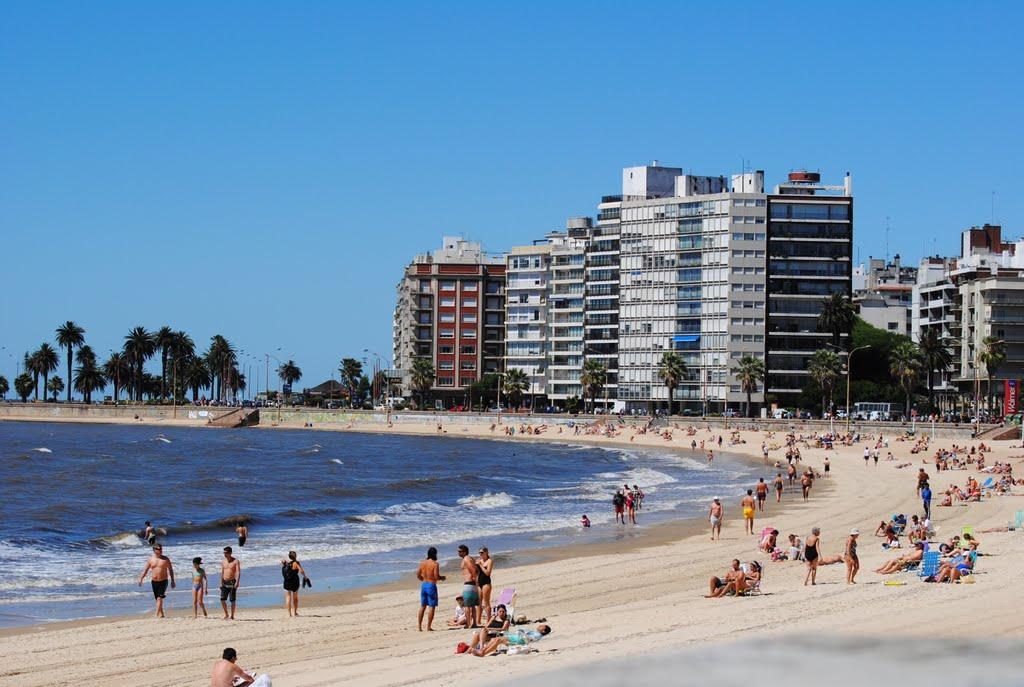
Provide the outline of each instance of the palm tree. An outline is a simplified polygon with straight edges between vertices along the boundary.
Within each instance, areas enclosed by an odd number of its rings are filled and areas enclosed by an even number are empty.
[[[56,329],[56,342],[66,350],[67,376],[70,381],[72,378],[72,369],[73,349],[84,345],[84,336],[85,330],[74,322],[69,320]],[[67,403],[71,402],[72,387],[69,383],[67,390]]]
[[[32,373],[26,372],[16,377],[14,383],[15,391],[23,403],[27,402],[28,398],[33,392],[37,385],[35,384]]]
[[[10,389],[8,381],[4,376],[0,375],[0,398],[6,399],[6,395]]]
[[[198,401],[200,389],[212,386],[212,375],[206,361],[203,357],[192,355],[184,361],[182,372],[182,382],[183,388],[191,388],[194,403]]]
[[[952,357],[945,340],[938,329],[929,327],[921,333],[918,345],[927,376],[928,397],[930,410],[935,411],[934,392],[934,380],[933,376],[936,371],[942,374],[948,371],[952,364]]]
[[[65,386],[63,379],[56,375],[49,379],[46,387],[48,392],[52,393],[53,403],[57,403],[57,394],[64,390]]]
[[[504,376],[504,381],[503,390],[508,396],[510,400],[515,402],[517,408],[521,408],[521,404],[523,393],[529,386],[529,378],[525,371],[517,368],[512,368],[507,370]]]
[[[595,399],[597,394],[604,386],[607,382],[607,367],[603,362],[593,359],[589,359],[584,362],[580,381],[586,391],[590,393],[591,407],[591,413],[593,413],[595,404]]]
[[[191,337],[185,332],[180,330],[172,333],[169,345],[169,357],[171,362],[172,372],[172,395],[176,400],[180,395],[180,390],[184,388],[178,375],[178,371],[181,366],[180,364],[194,356],[195,352],[195,344]]]
[[[1006,358],[1006,341],[990,335],[985,337],[982,342],[984,349],[979,353],[978,358],[979,362],[985,365],[987,381],[987,407],[990,412],[993,406],[992,391],[992,381],[996,374],[998,369]]]
[[[759,383],[764,381],[766,374],[764,361],[760,358],[749,355],[745,355],[738,360],[735,376],[740,383],[742,391],[746,393],[746,406],[745,413],[747,417],[751,417],[751,411],[752,403],[751,398],[753,393],[757,392]]]
[[[894,346],[889,353],[889,372],[900,384],[906,394],[905,417],[910,417],[912,392],[921,368],[921,355],[917,345],[909,341],[902,341]]]
[[[156,343],[153,335],[140,325],[131,330],[125,338],[124,351],[131,366],[132,374],[132,389],[134,393],[134,398],[137,402],[141,402],[143,397],[144,375],[144,364],[156,351]]]
[[[350,406],[354,407],[355,400],[360,378],[362,374],[362,363],[354,358],[343,358],[339,370],[342,382],[349,389],[349,400]]]
[[[828,349],[819,349],[813,354],[808,363],[807,368],[809,375],[818,385],[822,392],[822,413],[830,410],[834,388],[841,372],[841,362],[837,353]]]
[[[424,396],[433,387],[435,378],[435,369],[433,364],[429,358],[415,358],[412,364],[411,373],[411,380],[413,387],[420,393],[420,409],[424,409]]]
[[[95,366],[97,359],[95,353],[91,347],[87,345],[83,345],[77,351],[75,356],[79,365],[91,364]]]
[[[33,392],[36,400],[38,400],[38,383],[40,372],[37,351],[30,354],[26,352],[23,359],[23,366],[27,373],[29,373],[32,380]]]
[[[234,348],[226,338],[218,334],[211,338],[211,343],[206,355],[206,360],[211,376],[211,383],[215,385],[212,390],[214,397],[218,400],[227,400],[227,381],[232,368],[237,363],[237,357]]]
[[[161,374],[160,395],[161,401],[166,399],[167,364],[170,350],[175,341],[176,332],[170,327],[163,325],[153,336],[155,347],[160,350],[161,360]]]
[[[299,381],[302,376],[302,370],[295,364],[293,360],[289,359],[288,361],[280,366],[277,371],[282,383],[290,388],[293,383]]]
[[[48,389],[48,378],[50,373],[56,370],[59,364],[59,356],[56,350],[52,348],[49,344],[44,342],[39,348],[34,355],[36,359],[39,373],[43,376],[44,401],[45,399],[45,394]]]
[[[102,370],[103,375],[114,385],[114,393],[113,397],[115,406],[119,401],[120,391],[127,383],[131,375],[130,369],[127,357],[123,353],[113,352],[104,364]]]
[[[658,370],[658,377],[665,382],[669,392],[669,415],[674,414],[674,394],[679,385],[686,377],[688,369],[686,363],[679,354],[673,351],[666,351],[663,354]]]
[[[103,389],[106,385],[106,378],[101,369],[96,366],[95,358],[83,358],[82,353],[89,347],[84,347],[79,350],[79,367],[75,368],[74,386],[76,391],[82,394],[85,404],[91,404],[93,392]]]
[[[818,319],[818,327],[820,331],[830,332],[833,339],[832,343],[836,348],[840,348],[841,335],[850,333],[856,318],[856,310],[850,299],[843,294],[835,293],[824,301],[823,308]]]

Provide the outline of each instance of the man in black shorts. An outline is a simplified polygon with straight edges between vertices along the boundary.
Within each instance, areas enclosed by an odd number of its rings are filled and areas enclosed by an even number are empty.
[[[222,563],[220,589],[220,597],[222,608],[224,612],[224,618],[234,620],[235,616],[237,590],[240,585],[241,571],[240,561],[232,556],[232,547],[223,548],[224,556]],[[230,600],[230,616],[227,604]]]
[[[151,585],[156,604],[156,617],[165,617],[163,605],[169,581],[171,588],[175,587],[173,567],[169,558],[163,555],[161,546],[158,544],[153,547],[153,552],[146,564],[137,584],[141,586],[146,576],[151,573]]]

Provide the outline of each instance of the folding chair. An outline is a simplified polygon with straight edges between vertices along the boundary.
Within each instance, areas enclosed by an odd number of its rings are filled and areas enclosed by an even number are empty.
[[[936,550],[925,552],[918,572],[918,576],[924,578],[937,574],[940,562],[940,552]]]

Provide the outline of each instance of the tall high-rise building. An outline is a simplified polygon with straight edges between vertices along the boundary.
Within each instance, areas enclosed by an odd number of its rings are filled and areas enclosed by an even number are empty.
[[[504,355],[505,258],[486,255],[479,244],[455,237],[444,237],[442,249],[416,256],[406,268],[397,288],[396,306],[393,317],[393,351],[395,366],[402,379],[402,393],[407,396],[419,395],[412,377],[413,361],[418,358],[429,359],[435,370],[435,380],[427,394],[440,408],[469,404],[469,387],[485,373],[497,371]]]
[[[808,382],[807,362],[816,350],[828,347],[833,339],[831,333],[821,331],[817,324],[826,299],[835,293],[851,297],[853,214],[852,180],[848,173],[842,185],[822,185],[819,173],[800,171],[789,174],[788,182],[780,185],[768,197],[767,331],[766,352],[768,378],[766,391],[781,405],[792,405]]]

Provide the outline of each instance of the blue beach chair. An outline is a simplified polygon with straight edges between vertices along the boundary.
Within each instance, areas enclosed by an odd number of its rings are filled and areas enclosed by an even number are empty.
[[[940,562],[940,552],[936,550],[925,552],[917,575],[924,578],[937,574]]]

